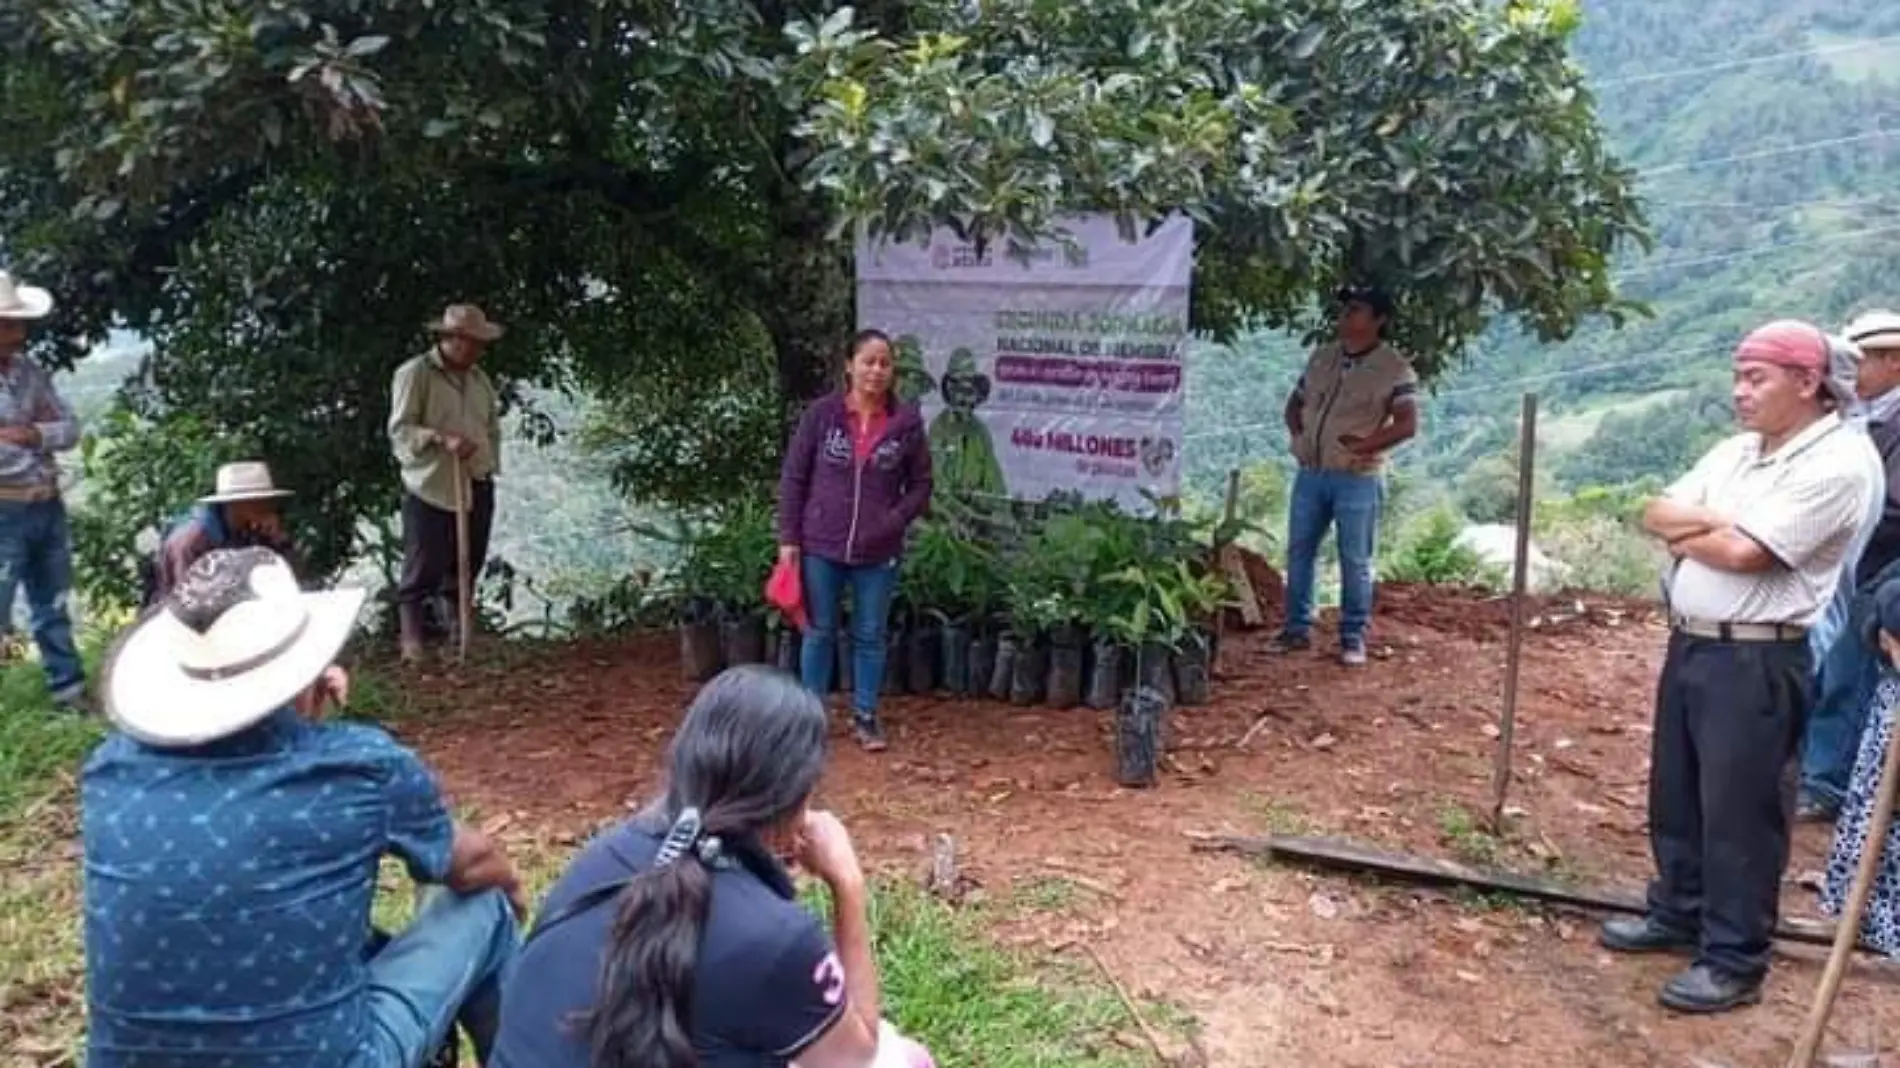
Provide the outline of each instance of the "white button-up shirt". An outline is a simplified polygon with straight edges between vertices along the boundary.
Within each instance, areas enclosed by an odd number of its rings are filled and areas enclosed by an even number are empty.
[[[1687,558],[1678,561],[1667,583],[1671,611],[1680,616],[1707,622],[1772,623],[1811,626],[1821,617],[1876,494],[1884,489],[1869,474],[1880,465],[1877,453],[1865,434],[1855,433],[1831,412],[1768,455],[1762,455],[1760,434],[1746,432],[1719,443],[1665,493],[1670,499],[1711,509],[1731,519],[1739,531],[1761,545],[1776,561],[1768,570],[1754,573],[1727,572]]]

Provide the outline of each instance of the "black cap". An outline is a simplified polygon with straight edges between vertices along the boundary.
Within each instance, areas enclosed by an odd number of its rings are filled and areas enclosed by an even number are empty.
[[[1364,304],[1381,317],[1388,318],[1394,313],[1394,301],[1383,289],[1370,285],[1349,284],[1340,287],[1335,294],[1335,302],[1342,305],[1354,303]]]

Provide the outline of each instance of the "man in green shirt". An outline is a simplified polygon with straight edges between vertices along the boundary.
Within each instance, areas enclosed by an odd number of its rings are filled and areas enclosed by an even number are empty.
[[[476,365],[488,344],[500,337],[503,329],[472,304],[451,305],[429,329],[437,336],[433,349],[402,364],[394,374],[388,431],[404,485],[402,508],[404,560],[397,598],[401,653],[410,662],[421,655],[424,632],[423,605],[432,598],[445,597],[451,605],[458,605],[456,510],[459,503],[468,509],[468,568],[472,583],[485,564],[494,510],[493,478],[499,470],[500,429],[498,393],[490,377]]]

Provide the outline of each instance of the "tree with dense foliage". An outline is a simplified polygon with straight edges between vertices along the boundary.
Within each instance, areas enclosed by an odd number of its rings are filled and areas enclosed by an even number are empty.
[[[825,387],[851,320],[850,239],[914,240],[943,223],[997,249],[1054,238],[1067,213],[1113,211],[1130,233],[1176,210],[1197,220],[1196,325],[1221,335],[1249,323],[1311,328],[1331,287],[1348,277],[1382,282],[1400,294],[1405,341],[1433,373],[1497,316],[1558,339],[1592,315],[1626,315],[1608,269],[1615,249],[1644,235],[1629,176],[1607,150],[1566,41],[1578,21],[1574,0],[1378,4],[1357,0],[892,0],[860,7],[750,0],[673,4],[634,0],[228,0],[17,0],[0,12],[0,229],[22,271],[61,293],[65,310],[42,355],[67,363],[114,321],[151,337],[156,352],[127,397],[123,430],[95,448],[93,463],[162,473],[178,465],[132,454],[174,448],[168,429],[190,419],[192,447],[266,454],[299,495],[296,519],[319,567],[340,565],[396,499],[380,431],[389,369],[425,343],[418,325],[449,299],[475,299],[513,328],[491,359],[501,380],[574,387],[602,398],[608,446],[630,495],[686,506],[714,503],[771,471],[786,406]],[[110,510],[115,537],[189,489],[104,478],[135,504]]]

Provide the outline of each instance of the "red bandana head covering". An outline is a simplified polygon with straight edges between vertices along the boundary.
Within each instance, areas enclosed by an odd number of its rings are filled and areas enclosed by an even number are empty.
[[[1735,351],[1734,363],[1764,363],[1799,370],[1810,370],[1825,375],[1829,365],[1829,348],[1825,334],[1816,326],[1798,320],[1778,320],[1758,328],[1745,337]]]

